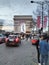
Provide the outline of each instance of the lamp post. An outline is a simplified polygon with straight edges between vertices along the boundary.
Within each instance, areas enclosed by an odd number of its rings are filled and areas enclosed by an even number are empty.
[[[42,27],[41,28],[43,33],[43,8],[44,2],[38,1],[40,2],[36,1],[38,2],[32,1],[30,2],[32,3],[36,3],[42,5]]]
[[[39,2],[31,1],[31,3],[36,3],[42,5],[42,33],[43,31],[43,8],[44,2]],[[40,54],[38,50],[38,45],[36,45],[37,53],[38,64],[39,62],[40,64]]]
[[[49,33],[49,3],[48,5],[48,35]]]
[[[45,1],[48,6],[48,35],[49,33],[49,1]]]

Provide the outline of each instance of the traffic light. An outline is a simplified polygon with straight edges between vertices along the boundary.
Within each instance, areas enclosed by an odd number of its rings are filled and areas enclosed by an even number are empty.
[[[41,27],[41,32],[43,29],[43,27]]]

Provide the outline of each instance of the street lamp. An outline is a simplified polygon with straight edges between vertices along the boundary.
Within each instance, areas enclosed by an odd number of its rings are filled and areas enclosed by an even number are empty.
[[[49,33],[49,1],[45,1],[48,6],[48,35]]]
[[[39,1],[41,2],[36,1],[38,2],[32,1],[30,2],[32,3],[36,3],[42,5],[42,28],[41,28],[43,32],[43,8],[44,2]]]

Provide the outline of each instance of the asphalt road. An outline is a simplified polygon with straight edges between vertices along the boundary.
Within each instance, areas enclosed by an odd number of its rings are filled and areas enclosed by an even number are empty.
[[[20,46],[18,47],[6,47],[5,44],[6,43],[0,44],[0,65],[37,65],[37,55],[35,46],[32,46],[31,42],[29,41],[22,40],[22,42]]]

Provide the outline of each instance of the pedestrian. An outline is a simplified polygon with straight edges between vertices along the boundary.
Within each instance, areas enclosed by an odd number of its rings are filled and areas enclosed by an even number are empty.
[[[28,39],[28,34],[26,34],[26,42]]]
[[[40,55],[39,48],[39,44],[40,40],[38,39],[35,46],[36,46],[37,54],[38,65],[40,65]]]
[[[32,45],[35,45],[37,51],[37,55],[38,65],[40,65],[40,54],[39,49],[39,45],[40,39],[38,34],[37,36],[33,38],[31,42],[32,42]]]
[[[48,65],[48,57],[49,45],[47,41],[47,36],[48,35],[45,34],[41,35],[41,42],[39,44],[40,47],[39,50],[41,57],[41,65],[43,65],[44,62],[46,64],[44,65]]]
[[[29,38],[30,37],[31,40],[32,34],[30,34]]]

